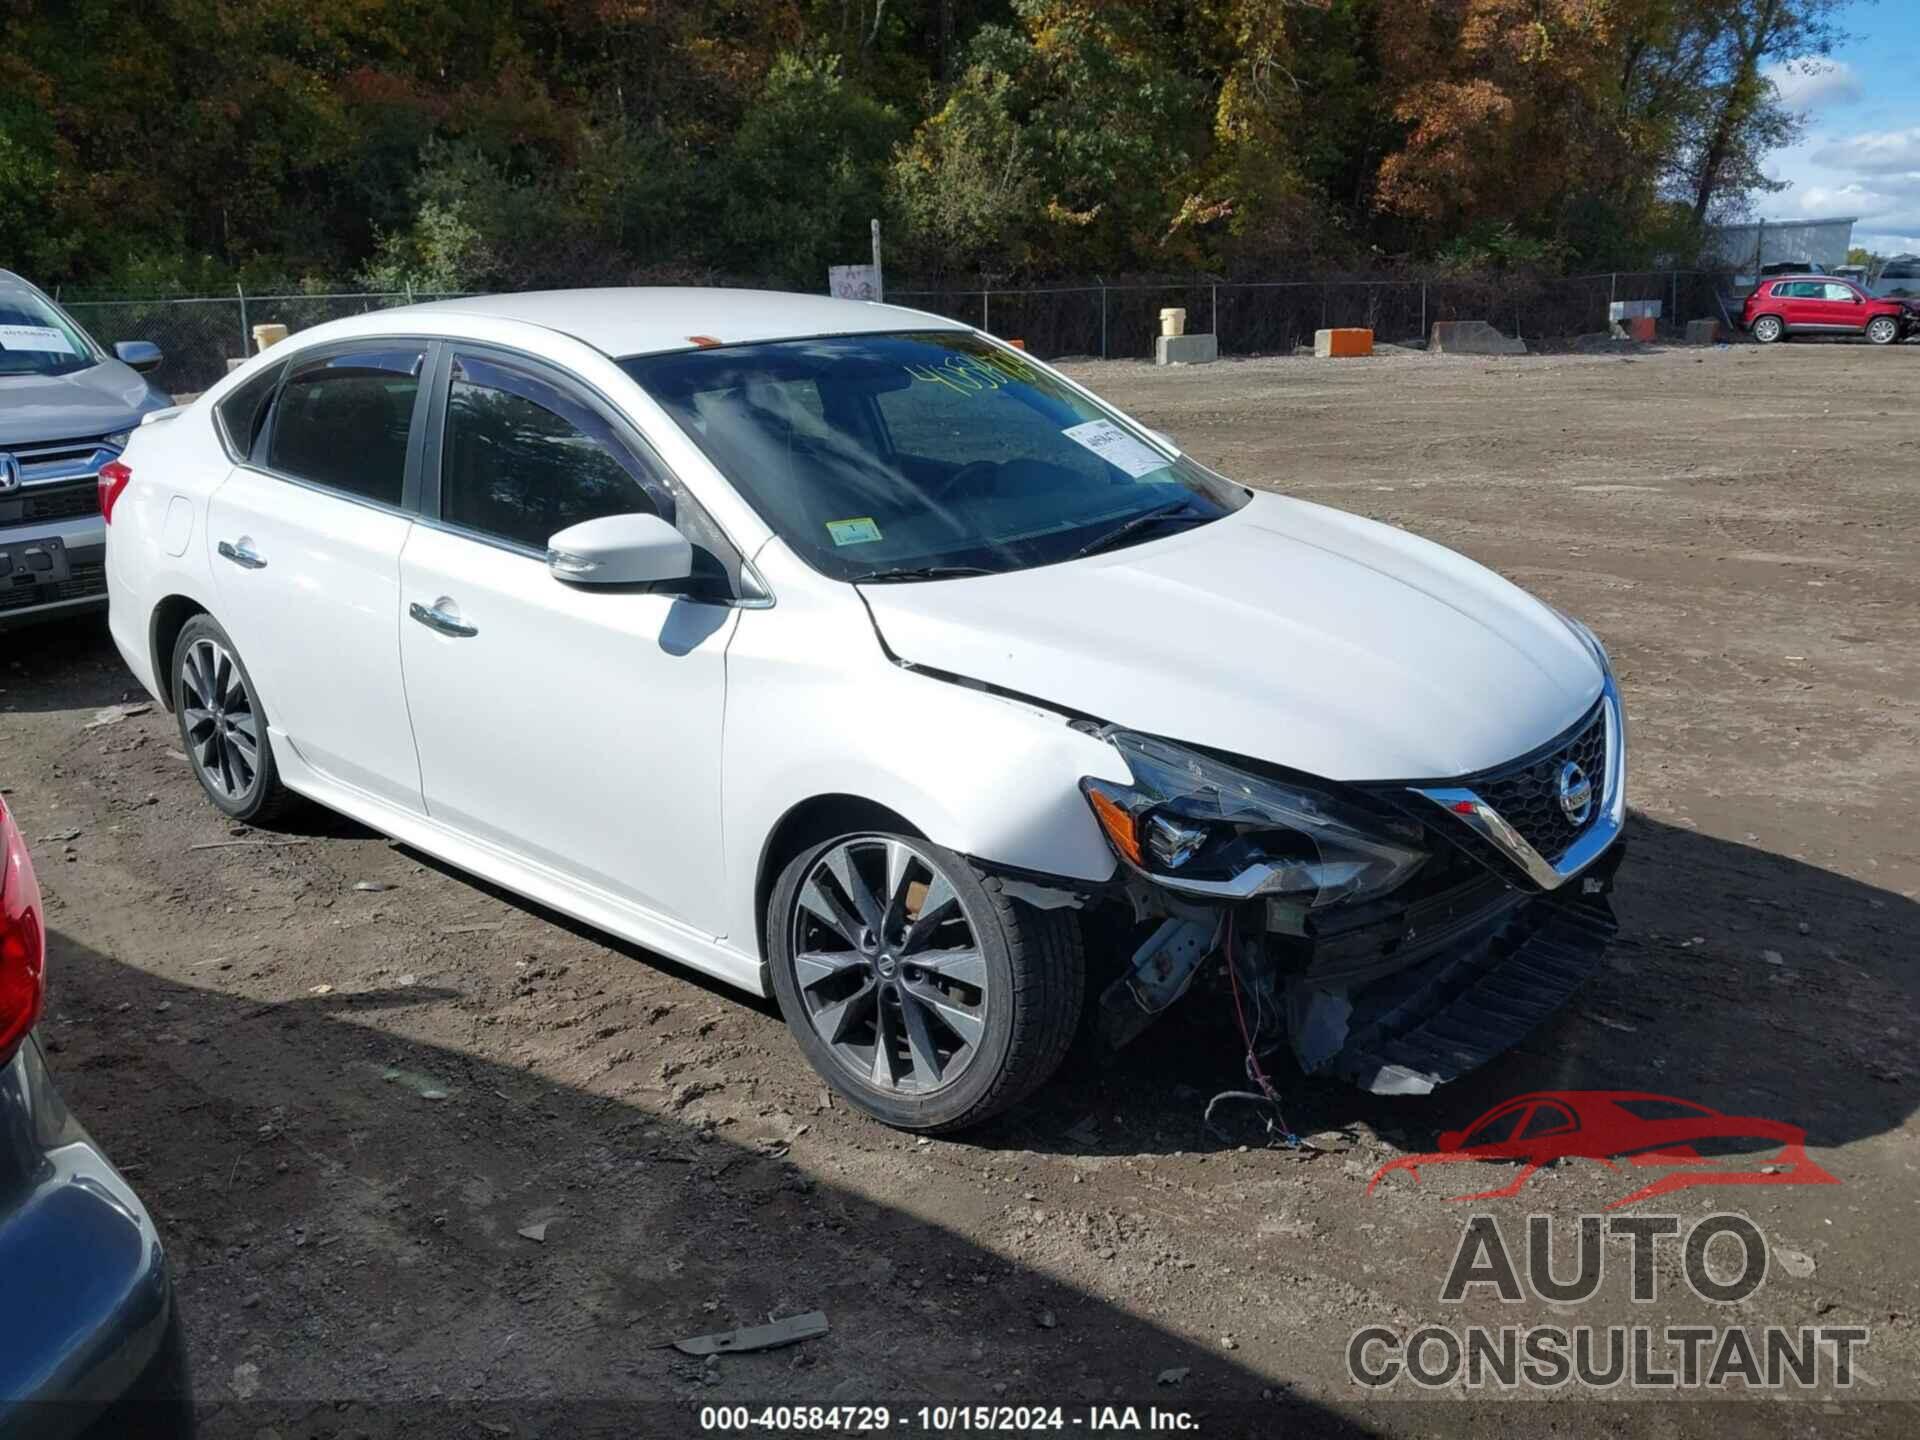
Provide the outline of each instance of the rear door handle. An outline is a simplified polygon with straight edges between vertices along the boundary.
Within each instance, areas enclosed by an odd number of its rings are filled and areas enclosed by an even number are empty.
[[[266,560],[254,552],[248,539],[244,536],[237,544],[223,540],[217,543],[217,551],[220,556],[244,568],[255,570],[265,568],[267,564]]]
[[[461,638],[470,638],[478,634],[477,627],[464,623],[456,612],[448,609],[453,603],[443,596],[431,607],[414,602],[409,605],[409,613],[412,619],[440,633]]]

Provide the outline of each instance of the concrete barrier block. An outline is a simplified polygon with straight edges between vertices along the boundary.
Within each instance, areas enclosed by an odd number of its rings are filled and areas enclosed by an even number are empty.
[[[1525,342],[1519,338],[1505,336],[1484,320],[1435,322],[1429,344],[1430,352],[1478,355],[1523,355],[1528,353]]]
[[[1718,343],[1720,326],[1718,321],[1712,318],[1687,322],[1685,335],[1686,343],[1696,345],[1712,345]]]
[[[1316,330],[1314,349],[1316,358],[1337,358],[1370,356],[1373,352],[1374,333],[1368,328],[1334,328]]]
[[[1217,337],[1211,334],[1162,336],[1156,339],[1156,363],[1163,366],[1210,363],[1217,359]]]

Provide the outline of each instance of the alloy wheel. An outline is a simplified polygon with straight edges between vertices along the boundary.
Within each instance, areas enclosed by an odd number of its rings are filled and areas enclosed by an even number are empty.
[[[1762,343],[1769,343],[1779,338],[1782,327],[1777,317],[1763,317],[1754,325],[1754,337]]]
[[[1879,317],[1871,322],[1867,331],[1869,339],[1877,344],[1890,344],[1896,336],[1897,330],[1896,324],[1891,318]]]
[[[202,637],[189,646],[180,665],[185,701],[182,712],[183,728],[196,769],[207,786],[230,800],[239,800],[251,791],[259,774],[259,717],[239,667],[228,650],[213,639]]]
[[[800,888],[789,924],[795,982],[808,1019],[834,1059],[852,1078],[882,1091],[922,1096],[951,1086],[976,1058],[987,1027],[987,962],[978,945],[979,932],[949,877],[933,859],[906,841],[887,836],[860,836],[838,842],[818,856]]]

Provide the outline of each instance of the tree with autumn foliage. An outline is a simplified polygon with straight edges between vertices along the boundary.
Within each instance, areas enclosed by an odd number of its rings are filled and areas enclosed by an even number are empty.
[[[421,288],[732,278],[817,287],[828,264],[862,257],[869,217],[884,216],[895,275],[1011,277],[1366,266],[1400,262],[1622,265],[1681,250],[1698,227],[1769,189],[1759,162],[1798,127],[1768,79],[1768,66],[1830,49],[1839,0],[299,0],[156,0],[136,8],[77,0],[0,0],[0,263],[52,282],[179,289],[339,279]]]

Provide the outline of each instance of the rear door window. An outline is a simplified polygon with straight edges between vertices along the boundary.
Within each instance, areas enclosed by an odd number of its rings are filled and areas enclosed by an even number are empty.
[[[274,472],[394,508],[402,504],[410,433],[426,350],[414,343],[388,349],[357,350],[295,365],[274,403],[265,465]]]

